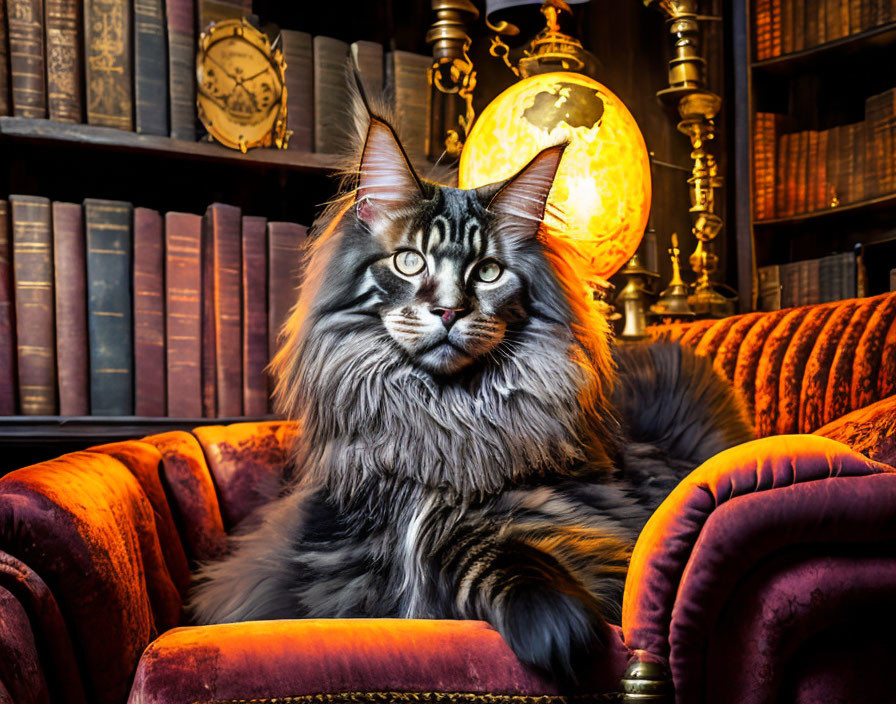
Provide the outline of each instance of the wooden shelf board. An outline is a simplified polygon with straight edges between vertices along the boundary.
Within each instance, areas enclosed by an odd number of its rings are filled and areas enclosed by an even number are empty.
[[[751,66],[753,69],[775,74],[788,74],[797,69],[811,66],[818,68],[869,48],[884,48],[896,45],[896,21],[886,24],[877,26],[860,33],[841,38],[800,51],[752,62]]]
[[[770,219],[754,220],[754,227],[786,226],[824,219],[833,218],[843,215],[854,214],[868,211],[889,209],[896,206],[896,193],[891,193],[882,196],[823,210]]]
[[[225,425],[233,423],[269,421],[278,420],[275,416],[223,418],[182,418],[126,416],[107,417],[103,416],[0,416],[0,440],[4,445],[15,444],[33,444],[37,442],[61,442],[80,441],[99,442],[141,438],[148,435],[176,430],[186,430],[205,425]]]
[[[336,155],[265,148],[254,149],[244,154],[210,142],[192,142],[92,125],[60,122],[43,119],[12,117],[0,117],[0,139],[24,142],[38,142],[88,148],[99,148],[119,150],[126,153],[142,153],[178,159],[224,163],[257,168],[274,168],[311,173],[331,173],[338,168]]]

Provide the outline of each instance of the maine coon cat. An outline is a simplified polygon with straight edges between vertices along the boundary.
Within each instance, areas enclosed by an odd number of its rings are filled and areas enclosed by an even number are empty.
[[[204,623],[302,617],[387,617],[483,619],[494,626],[523,661],[570,682],[579,664],[598,653],[607,622],[617,619],[629,556],[637,535],[654,509],[685,474],[716,452],[752,437],[741,403],[705,361],[671,346],[611,350],[607,324],[589,305],[582,287],[583,263],[574,251],[542,226],[545,203],[565,147],[548,147],[510,180],[475,190],[460,190],[419,179],[387,121],[370,117],[355,177],[317,224],[301,294],[274,365],[278,408],[302,426],[294,454],[295,477],[233,544],[229,558],[203,567],[191,602],[196,621]]]

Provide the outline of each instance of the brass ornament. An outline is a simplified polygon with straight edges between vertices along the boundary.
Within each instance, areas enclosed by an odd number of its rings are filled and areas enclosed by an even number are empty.
[[[626,282],[616,299],[615,306],[618,311],[621,307],[623,318],[623,329],[619,335],[620,339],[628,341],[640,340],[647,337],[647,322],[646,318],[647,300],[651,295],[649,280],[657,279],[659,275],[644,267],[641,263],[639,255],[637,251],[619,272]]]
[[[671,247],[668,251],[672,262],[673,274],[668,286],[660,293],[657,303],[650,307],[651,313],[663,320],[672,319],[683,319],[692,318],[695,314],[688,303],[689,293],[689,288],[682,278],[679,258],[680,252],[677,233],[673,233],[671,237]]]
[[[254,147],[276,147],[285,150],[291,133],[286,128],[287,115],[285,77],[286,64],[281,49],[273,49],[266,35],[251,25],[245,18],[216,22],[200,35],[197,59],[197,108],[199,117],[210,137],[227,147],[245,152]]]

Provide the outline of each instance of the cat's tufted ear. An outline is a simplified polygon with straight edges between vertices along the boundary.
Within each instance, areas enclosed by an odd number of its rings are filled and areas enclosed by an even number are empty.
[[[511,216],[534,235],[543,219],[548,196],[565,149],[568,144],[564,143],[543,150],[515,175],[498,187],[494,183],[477,189],[481,198],[488,198],[487,210],[497,214]]]
[[[359,218],[370,226],[389,218],[392,213],[410,205],[423,194],[422,186],[393,129],[386,123],[371,115],[360,164],[358,187],[355,195]]]

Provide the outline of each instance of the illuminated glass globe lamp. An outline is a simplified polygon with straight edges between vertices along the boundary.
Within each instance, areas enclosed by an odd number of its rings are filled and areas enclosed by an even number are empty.
[[[549,196],[545,224],[559,236],[570,240],[591,263],[589,268],[598,279],[607,280],[636,252],[646,226],[651,202],[651,180],[649,158],[643,137],[634,118],[619,98],[603,85],[586,75],[565,71],[553,71],[528,76],[510,87],[493,100],[477,118],[465,142],[459,163],[459,184],[461,188],[473,188],[510,178],[544,148],[565,141],[569,141]]]

